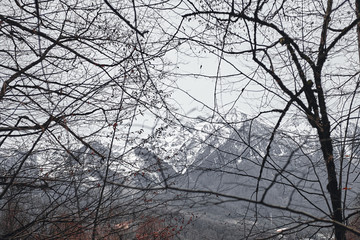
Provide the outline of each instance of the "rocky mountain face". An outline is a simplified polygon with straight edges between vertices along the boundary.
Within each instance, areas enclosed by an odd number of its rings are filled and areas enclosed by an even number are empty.
[[[36,185],[44,186],[33,191],[43,204],[51,204],[52,199],[64,199],[71,206],[76,206],[80,218],[88,215],[82,210],[95,211],[99,194],[105,194],[109,203],[122,206],[117,209],[119,219],[134,219],[144,211],[148,211],[159,216],[176,214],[193,220],[179,231],[182,239],[228,239],[256,239],[274,234],[281,238],[283,230],[289,238],[301,239],[311,235],[313,239],[319,239],[329,234],[329,224],[312,225],[305,222],[310,221],[309,214],[318,218],[329,218],[330,211],[326,187],[327,177],[321,153],[315,136],[303,125],[296,129],[296,121],[278,131],[269,145],[273,128],[257,121],[246,120],[246,116],[233,114],[229,122],[199,120],[179,126],[169,126],[158,129],[155,135],[140,144],[132,146],[131,150],[124,153],[113,150],[110,155],[107,146],[96,141],[91,143],[92,148],[108,158],[100,158],[90,149],[84,146],[73,150],[71,155],[54,152],[51,158],[45,158],[40,154],[32,154],[30,162],[25,167],[33,170],[20,172],[18,176],[23,180],[23,189],[33,173]],[[350,208],[356,205],[356,198],[360,188],[359,172],[356,148],[346,148],[345,156],[340,156],[341,150],[336,149],[337,167],[342,166],[344,194],[347,200],[344,208]],[[14,162],[19,158],[13,157],[1,156],[3,164],[1,170],[4,176],[17,166]],[[51,196],[43,199],[45,188],[48,193],[53,191]],[[105,191],[101,190],[106,178]],[[4,178],[2,187],[9,180]]]
[[[177,188],[191,190],[186,196],[184,202],[184,209],[191,205],[186,211],[196,212],[202,216],[196,228],[208,224],[214,228],[224,229],[229,228],[226,232],[232,232],[229,237],[224,237],[225,231],[220,231],[207,239],[234,239],[232,234],[256,239],[269,233],[281,235],[278,231],[284,228],[289,229],[295,227],[287,232],[288,236],[299,238],[312,235],[314,239],[328,236],[329,230],[322,224],[304,227],[301,231],[296,227],[310,219],[306,214],[321,218],[329,218],[331,205],[327,191],[327,175],[321,152],[316,140],[316,135],[311,135],[311,129],[296,129],[296,123],[292,122],[291,127],[297,130],[286,128],[278,131],[269,147],[269,142],[273,129],[256,121],[244,121],[239,124],[206,124],[202,123],[186,126],[178,130],[179,138],[175,137],[174,130],[170,133],[163,132],[159,140],[148,148],[178,173],[172,181]],[[342,183],[344,194],[347,200],[345,208],[355,207],[357,194],[360,189],[356,156],[357,152],[347,152],[344,156],[340,156],[340,150],[335,149],[337,157],[337,168],[343,167]],[[171,141],[167,140],[167,134],[171,134]],[[197,230],[193,229],[189,231],[196,235]],[[185,238],[192,239],[185,234]],[[335,142],[338,136],[334,135]],[[187,135],[180,132],[186,131]]]

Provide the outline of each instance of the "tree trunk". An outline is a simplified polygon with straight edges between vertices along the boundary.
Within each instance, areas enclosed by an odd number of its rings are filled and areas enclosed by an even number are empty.
[[[338,187],[338,183],[336,173],[335,165],[334,161],[333,152],[332,140],[330,134],[330,128],[324,126],[324,129],[318,129],[318,134],[321,145],[321,148],[326,165],[328,177],[327,189],[330,195],[333,211],[333,220],[343,224],[343,219],[341,205],[341,191]],[[334,224],[336,240],[346,240],[345,233],[345,229],[338,225]]]
[[[358,47],[359,63],[360,65],[360,22],[358,22],[357,25],[357,33]],[[355,0],[356,10],[357,19],[358,18],[360,18],[360,0]]]

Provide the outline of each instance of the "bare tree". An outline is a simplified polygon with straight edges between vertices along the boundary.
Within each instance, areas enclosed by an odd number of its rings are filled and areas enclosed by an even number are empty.
[[[1,3],[0,21],[1,41],[0,143],[1,179],[0,206],[2,222],[10,220],[14,223],[1,231],[1,238],[81,239],[156,238],[170,238],[176,235],[191,238],[191,231],[196,236],[254,239],[321,237],[343,239],[349,234],[360,235],[352,220],[359,212],[356,200],[359,169],[358,128],[359,112],[358,29],[359,21],[358,4],[347,1],[220,1],[214,0],[192,1],[100,1],[6,1]],[[213,86],[211,103],[198,99],[171,81],[177,78],[209,81]],[[193,118],[169,104],[170,89],[191,98],[206,113]],[[141,119],[152,121],[153,129],[147,130],[137,126]],[[247,116],[239,112],[246,107]],[[188,60],[193,68],[185,68]]]
[[[263,218],[261,208],[276,208],[284,213],[277,219],[287,219],[285,227],[280,231],[269,236],[299,233],[305,228],[316,227],[312,234],[332,226],[336,239],[345,239],[346,230],[360,236],[359,232],[348,223],[349,217],[360,210],[352,208],[358,181],[358,101],[359,81],[357,27],[359,25],[358,4],[347,1],[230,1],[215,1],[184,1],[177,12],[183,20],[177,28],[179,30],[173,38],[184,44],[178,51],[202,61],[194,71],[185,76],[213,80],[213,104],[203,103],[197,99],[193,99],[212,112],[212,117],[207,119],[210,123],[223,124],[238,133],[235,139],[230,139],[214,127],[211,135],[226,138],[242,150],[227,151],[212,144],[209,138],[202,142],[218,152],[217,162],[201,171],[212,171],[214,175],[220,172],[235,175],[243,175],[250,179],[257,179],[243,189],[252,189],[252,195],[237,195],[235,189],[230,196],[221,191],[225,184],[224,175],[212,179],[216,182],[213,187],[191,184],[185,189],[177,190],[221,196],[225,202],[230,199],[252,203],[255,218],[253,226],[246,236],[250,237],[257,227],[256,222]],[[278,184],[292,188],[287,204],[277,204],[269,198],[271,190]],[[227,119],[233,109],[243,107],[246,103],[253,115],[245,119]],[[230,163],[234,163],[241,158],[254,163],[252,171],[236,167],[229,169]],[[285,160],[280,160],[278,145],[291,149]],[[289,166],[298,164],[299,157],[303,159],[302,172],[289,171]],[[267,132],[262,123],[273,124],[272,131]],[[241,132],[236,122],[250,125]],[[217,59],[217,70],[213,71],[214,63],[202,59]],[[311,211],[297,207],[302,203],[307,206],[311,206]],[[256,125],[264,129],[262,133],[254,131]],[[303,166],[308,166],[310,170],[305,174]],[[244,183],[237,183],[239,187]]]
[[[132,174],[138,172],[138,167],[125,156],[140,143],[139,136],[144,135],[142,127],[133,126],[138,118],[148,118],[150,122],[162,117],[166,104],[165,99],[169,96],[161,82],[168,67],[160,58],[171,46],[162,43],[163,37],[159,31],[161,24],[151,7],[135,1],[127,3],[111,1],[37,1],[2,1],[0,10],[1,72],[0,113],[1,210],[2,221],[12,223],[11,227],[2,229],[1,238],[23,238],[30,236],[43,239],[100,238],[110,239],[117,235],[136,233],[133,224],[125,230],[113,227],[135,217],[148,207],[143,200],[147,195],[108,184],[109,180],[124,182]]]

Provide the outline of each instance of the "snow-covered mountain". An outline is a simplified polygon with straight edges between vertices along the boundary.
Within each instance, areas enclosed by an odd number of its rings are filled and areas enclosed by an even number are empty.
[[[162,130],[155,141],[149,143],[147,148],[160,159],[173,167],[178,174],[173,180],[173,184],[178,188],[191,190],[192,192],[205,193],[205,197],[194,194],[195,198],[191,199],[192,194],[187,194],[191,200],[185,202],[189,205],[199,208],[199,212],[207,212],[207,219],[220,219],[227,224],[236,222],[240,225],[240,219],[257,222],[257,228],[264,230],[276,231],[284,225],[291,227],[310,219],[304,215],[293,212],[301,211],[319,218],[330,218],[330,204],[327,189],[327,175],[325,166],[315,133],[312,128],[303,122],[287,121],[274,136],[274,140],[268,145],[273,131],[273,126],[266,125],[255,120],[251,121],[241,116],[239,121],[196,122],[190,124]],[[359,169],[356,160],[358,155],[356,151],[341,157],[339,151],[335,149],[335,155],[337,167],[343,166],[342,187],[347,200],[344,208],[351,209],[356,203],[356,198],[360,189]],[[304,236],[313,231],[319,231],[320,227],[304,229]],[[322,226],[322,231],[326,234],[326,228]],[[294,227],[294,234],[299,230]],[[334,131],[334,139],[338,138]],[[353,125],[350,131],[355,131]],[[254,204],[260,202],[265,204]]]
[[[245,115],[234,112],[223,118],[195,119],[184,124],[164,126],[158,129],[155,134],[147,139],[130,144],[128,152],[113,148],[111,154],[107,146],[95,141],[88,146],[74,147],[71,153],[53,151],[51,157],[45,157],[41,152],[32,154],[23,170],[17,177],[27,184],[32,183],[54,191],[52,198],[64,198],[67,202],[77,201],[78,214],[84,214],[78,209],[96,209],[99,194],[107,194],[112,205],[121,204],[122,214],[118,215],[125,219],[129,212],[139,212],[161,208],[161,213],[179,211],[185,216],[191,213],[200,216],[181,236],[185,239],[190,239],[199,234],[198,230],[210,225],[216,230],[209,239],[234,239],[233,236],[247,236],[254,240],[262,234],[274,233],[285,226],[300,236],[298,231],[309,218],[306,214],[327,219],[330,213],[326,187],[327,177],[321,153],[312,129],[303,122],[289,121],[285,122],[275,135],[269,146],[274,126],[270,126],[255,120],[248,119]],[[347,200],[344,208],[350,208],[356,205],[356,196],[360,189],[360,182],[356,148],[351,153],[347,151],[345,156],[336,156],[338,168],[342,158],[344,196]],[[10,156],[0,156],[2,164],[1,172],[6,176],[16,169],[19,152]],[[330,230],[321,225],[306,227],[301,232],[304,236],[319,231],[326,235]],[[350,126],[349,131],[356,132],[355,126]],[[36,193],[43,195],[41,187]],[[5,176],[3,187],[9,179]],[[42,202],[51,204],[51,199]],[[220,229],[228,229],[226,234]],[[102,156],[95,155],[94,150]],[[161,191],[152,190],[165,188]],[[307,213],[302,215],[299,211]]]

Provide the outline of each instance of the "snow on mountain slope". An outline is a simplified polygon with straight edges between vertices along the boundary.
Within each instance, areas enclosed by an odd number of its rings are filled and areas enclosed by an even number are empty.
[[[253,201],[262,199],[266,203],[302,211],[307,211],[319,217],[325,217],[328,212],[327,191],[327,176],[320,149],[313,129],[302,121],[291,119],[285,121],[278,130],[270,147],[269,142],[274,126],[270,126],[255,120],[247,119],[245,115],[234,112],[228,115],[226,120],[222,118],[198,118],[181,125],[168,125],[158,129],[154,135],[145,140],[140,140],[128,144],[128,151],[124,151],[115,145],[109,158],[100,158],[88,147],[73,147],[72,156],[67,153],[54,151],[50,157],[40,153],[34,153],[31,158],[31,165],[25,166],[35,170],[27,173],[45,181],[55,180],[66,183],[70,180],[76,180],[84,193],[88,194],[95,200],[106,175],[109,182],[142,189],[165,186],[165,183],[194,191],[206,191],[233,196],[233,199],[219,197],[215,195],[200,195],[167,191],[164,195],[157,193],[149,197],[158,203],[166,201],[184,209],[193,207],[218,219],[226,219],[230,222],[235,222],[242,218],[252,222],[255,212],[264,218],[260,222],[267,227],[277,229],[272,219],[279,225],[291,220],[287,212],[255,205],[245,201],[233,200],[239,198]],[[356,196],[360,189],[359,169],[357,163],[357,146],[355,141],[346,148],[343,174],[349,173],[347,189],[343,191],[347,196],[346,209],[354,206]],[[8,171],[7,166],[16,166],[10,160],[17,161],[21,156],[13,154],[13,158],[0,156],[3,165],[1,171]],[[109,155],[108,146],[95,141],[90,143],[93,149],[105,156]],[[131,199],[142,194],[140,190],[128,188],[124,199]],[[342,131],[336,130],[333,134],[335,143],[340,142]],[[355,125],[351,125],[348,130],[350,136],[358,136]],[[340,162],[341,145],[336,146],[337,168]],[[112,185],[108,184],[106,191],[112,191]],[[264,159],[269,149],[267,160]],[[259,178],[263,166],[262,176]],[[342,184],[345,188],[345,180]],[[119,194],[123,194],[122,189]]]

